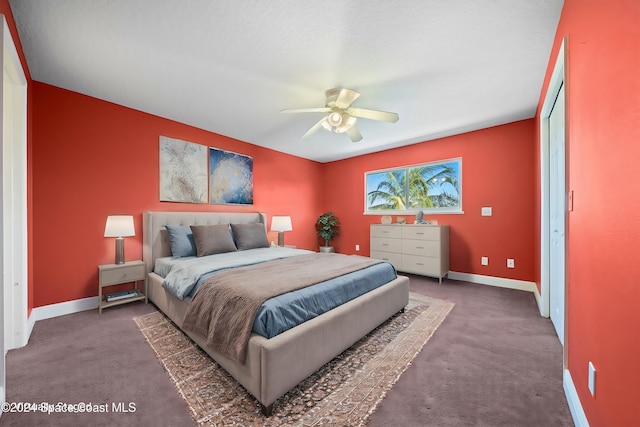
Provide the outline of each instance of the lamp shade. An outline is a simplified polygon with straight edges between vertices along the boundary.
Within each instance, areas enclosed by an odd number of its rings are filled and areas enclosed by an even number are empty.
[[[105,228],[104,237],[121,237],[134,236],[135,232],[133,216],[129,215],[112,215],[107,217],[106,225]]]
[[[288,231],[292,231],[292,224],[290,216],[272,216],[271,231],[276,231],[281,232]]]

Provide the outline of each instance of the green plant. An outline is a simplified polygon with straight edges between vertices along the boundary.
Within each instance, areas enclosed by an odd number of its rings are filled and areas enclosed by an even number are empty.
[[[325,246],[329,246],[329,242],[331,239],[339,234],[339,229],[340,225],[338,219],[333,212],[326,212],[319,216],[316,225],[317,235],[325,241]]]

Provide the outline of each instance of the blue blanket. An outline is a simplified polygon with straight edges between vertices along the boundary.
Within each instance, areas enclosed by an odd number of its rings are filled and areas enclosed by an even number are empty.
[[[253,326],[253,331],[265,337],[270,338],[358,297],[396,278],[396,272],[392,265],[387,263],[380,263],[359,271],[305,288],[269,299],[258,310]]]

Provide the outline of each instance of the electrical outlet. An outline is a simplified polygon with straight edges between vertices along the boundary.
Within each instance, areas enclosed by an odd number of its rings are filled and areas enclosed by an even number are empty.
[[[355,246],[355,250],[358,251],[360,250],[360,247],[357,243]]]
[[[515,264],[514,259],[507,259],[507,267],[510,268],[515,268]]]
[[[483,256],[481,259],[481,265],[486,266],[488,265],[489,261],[488,257]]]
[[[589,361],[588,368],[588,384],[589,392],[590,390],[592,396],[595,396],[595,388],[596,374],[596,370],[594,366],[591,361]]]

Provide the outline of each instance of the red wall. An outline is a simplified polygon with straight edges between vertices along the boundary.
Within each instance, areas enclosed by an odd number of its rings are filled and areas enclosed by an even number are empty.
[[[33,221],[34,307],[97,295],[97,265],[114,261],[114,239],[103,237],[106,217],[111,214],[133,214],[135,219],[136,236],[124,239],[126,260],[142,259],[142,211],[149,210],[239,211],[259,211],[267,213],[269,224],[272,215],[291,214],[294,230],[286,234],[286,243],[309,249],[316,247],[315,220],[321,212],[321,164],[277,152],[38,82],[34,82],[33,147]],[[245,154],[254,157],[254,206],[235,206],[159,202],[159,139],[161,135]],[[277,240],[276,233],[269,233],[270,240]]]
[[[574,209],[568,216],[567,342],[568,368],[591,427],[626,426],[640,426],[640,372],[636,366],[640,356],[640,249],[640,204],[638,200],[640,176],[640,50],[640,3],[636,0],[565,0],[541,98],[541,105],[562,38],[568,35],[568,47],[566,91],[568,96],[568,134],[567,145],[568,188],[574,192]],[[588,361],[593,363],[597,371],[595,398],[588,391]]]
[[[335,211],[342,224],[341,234],[333,244],[339,252],[355,253],[355,244],[360,245],[360,254],[369,255],[369,223],[380,223],[381,215],[364,215],[364,173],[368,171],[462,157],[462,200],[464,214],[427,215],[425,219],[435,219],[441,224],[450,226],[450,271],[534,281],[534,201],[534,151],[535,121],[531,119],[386,151],[329,163],[324,166],[325,188],[323,203],[324,209]],[[482,206],[492,206],[493,217],[481,217]],[[515,269],[506,269],[506,258],[515,258]],[[489,266],[481,266],[481,256],[489,256]],[[408,222],[413,222],[416,215],[406,216]]]

